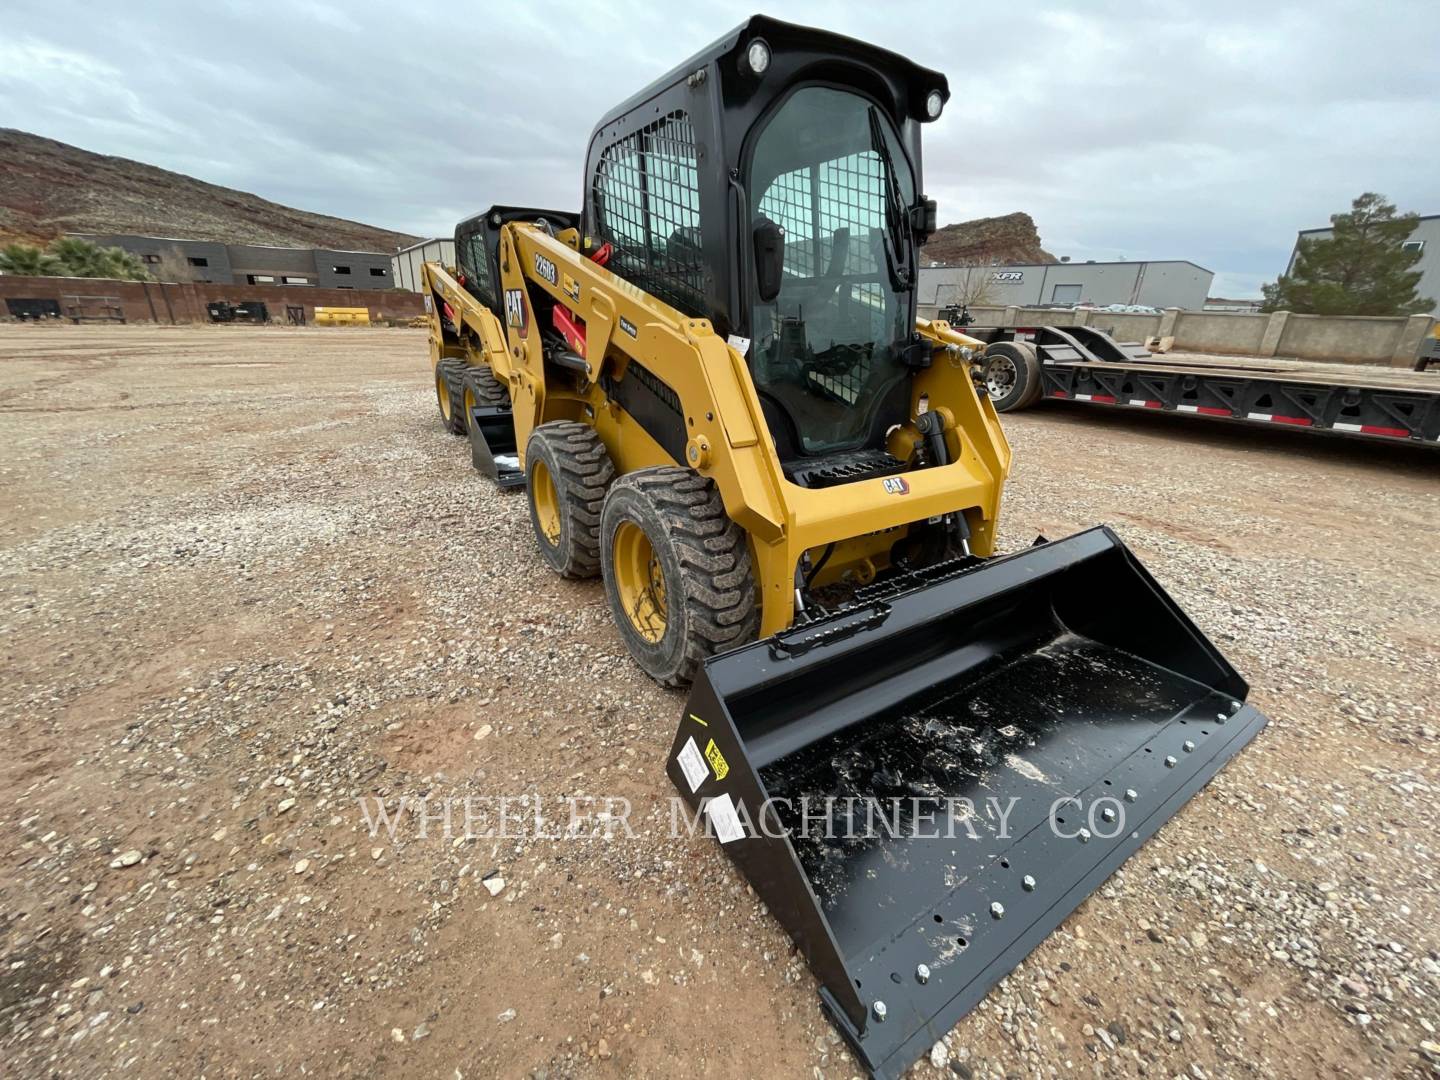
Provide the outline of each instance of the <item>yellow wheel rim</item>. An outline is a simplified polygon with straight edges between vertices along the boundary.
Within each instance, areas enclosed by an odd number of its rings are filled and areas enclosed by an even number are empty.
[[[436,387],[437,397],[442,418],[448,422],[451,418],[451,406],[448,387],[442,374],[436,373]]]
[[[552,547],[559,547],[561,528],[560,501],[550,471],[544,462],[536,459],[531,474],[530,485],[536,517],[542,534]]]
[[[666,585],[662,566],[647,536],[637,524],[624,520],[615,532],[612,548],[612,571],[621,605],[635,631],[648,642],[658,643],[665,634],[668,617]]]
[[[463,392],[463,405],[464,413],[463,418],[468,428],[471,415],[471,411],[475,406],[472,390],[467,386]]]

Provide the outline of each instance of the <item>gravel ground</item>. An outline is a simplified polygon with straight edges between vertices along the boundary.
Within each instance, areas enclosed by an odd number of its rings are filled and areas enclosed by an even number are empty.
[[[808,969],[711,840],[667,837],[669,785],[661,768],[684,699],[643,679],[611,629],[599,584],[555,580],[533,554],[523,497],[501,496],[469,470],[465,443],[441,431],[427,384],[423,333],[406,331],[0,326],[0,581],[0,715],[6,738],[0,780],[0,1048],[8,1075],[160,1075],[849,1076],[859,1071],[820,1014]],[[1016,454],[1002,538],[1005,549],[1108,521],[1248,678],[1272,725],[916,1067],[963,1077],[1429,1075],[1440,1060],[1440,911],[1433,862],[1440,690],[1437,455],[1057,405],[1006,420]],[[596,839],[442,839],[440,822],[370,835],[356,798],[528,794],[545,805],[600,791],[629,800],[634,838],[617,834],[602,804],[582,823]]]

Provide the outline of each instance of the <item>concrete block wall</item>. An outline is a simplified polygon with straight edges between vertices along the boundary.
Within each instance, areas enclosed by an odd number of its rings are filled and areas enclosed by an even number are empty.
[[[1175,350],[1242,355],[1261,355],[1269,316],[1244,313],[1212,313],[1184,311],[1177,313],[1173,328],[1169,333],[1175,337]]]
[[[1159,315],[1009,306],[971,308],[977,326],[1088,325],[1105,331],[1120,340],[1137,341],[1173,335],[1175,351],[1403,367],[1412,368],[1421,345],[1436,321],[1428,314],[1392,317],[1353,317],[1302,315],[1288,312],[1260,313],[1186,311],[1172,308]],[[920,318],[937,318],[939,309],[934,305],[920,305]]]
[[[67,296],[114,297],[127,323],[209,323],[207,305],[215,300],[237,304],[248,301],[264,302],[272,322],[285,323],[287,305],[304,307],[306,324],[313,324],[315,306],[368,308],[373,320],[391,319],[404,320],[425,313],[422,295],[392,288],[372,289],[327,289],[303,286],[242,285],[218,283],[163,283],[81,278],[27,277],[0,274],[0,320],[9,318],[5,299],[52,299],[65,309]]]
[[[1404,333],[1406,320],[1357,317],[1332,317],[1296,314],[1290,314],[1279,335],[1275,354],[1312,360],[1338,354],[1355,363],[1387,365],[1395,358],[1397,348]]]

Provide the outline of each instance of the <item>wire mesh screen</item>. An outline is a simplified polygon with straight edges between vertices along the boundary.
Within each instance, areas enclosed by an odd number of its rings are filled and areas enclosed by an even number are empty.
[[[815,250],[815,204],[812,183],[812,168],[804,167],[781,175],[772,182],[758,204],[759,211],[778,225],[784,232],[785,253],[784,267],[787,272],[803,277],[813,277],[816,273]]]
[[[494,306],[494,292],[490,271],[490,262],[485,250],[485,233],[478,229],[463,238],[457,249],[457,260],[460,268],[466,279],[465,284],[470,292],[490,305]]]
[[[830,260],[836,237],[841,229],[848,230],[849,240],[842,271],[845,275],[869,279],[847,282],[851,302],[847,309],[853,324],[850,329],[859,340],[881,340],[885,333],[885,293],[878,278],[884,273],[883,237],[884,233],[884,164],[876,153],[867,151],[824,163],[820,167],[820,200],[821,244],[826,262]]]
[[[704,280],[700,229],[698,173],[693,129],[686,113],[678,110],[617,141],[603,152],[593,183],[597,234],[612,244],[615,252],[610,266],[616,273],[688,314],[701,314]]]
[[[822,163],[818,168],[820,193],[819,215],[822,247],[827,263],[836,230],[848,229],[851,239],[843,270],[845,274],[870,275],[880,272],[881,262],[869,240],[873,231],[884,229],[884,165],[876,153],[868,151]]]
[[[873,344],[888,341],[884,252],[885,165],[877,153],[868,150],[783,173],[771,182],[758,204],[759,210],[785,230],[785,279],[833,279],[838,301],[826,335],[833,342],[850,342],[854,345],[825,347],[829,342],[810,342],[819,356],[805,369],[811,384],[848,405],[857,401],[871,374]],[[788,309],[783,288],[781,302],[773,311],[773,334],[784,337],[786,319],[805,319],[807,312]]]

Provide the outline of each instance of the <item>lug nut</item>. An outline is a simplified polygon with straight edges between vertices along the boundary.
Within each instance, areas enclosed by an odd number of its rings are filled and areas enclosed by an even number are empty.
[[[887,1014],[887,1008],[885,1004],[882,1000],[876,1000],[873,1004],[872,1011],[876,1019],[883,1022]]]
[[[1022,886],[1025,891],[1032,892],[1036,889],[1036,881],[1034,877],[1030,875],[1025,875],[1022,880]]]
[[[1003,904],[997,902],[993,902],[990,906],[990,912],[993,918],[998,920],[1004,918],[1005,910]]]
[[[930,970],[926,964],[920,963],[916,969],[916,980],[922,984],[928,983],[930,976]]]
[[[1136,802],[1138,798],[1138,793],[1133,789],[1127,789],[1124,794],[1125,801],[1132,803]]]
[[[1177,764],[1177,759],[1173,756],[1166,756],[1164,763],[1167,768],[1174,768]]]

